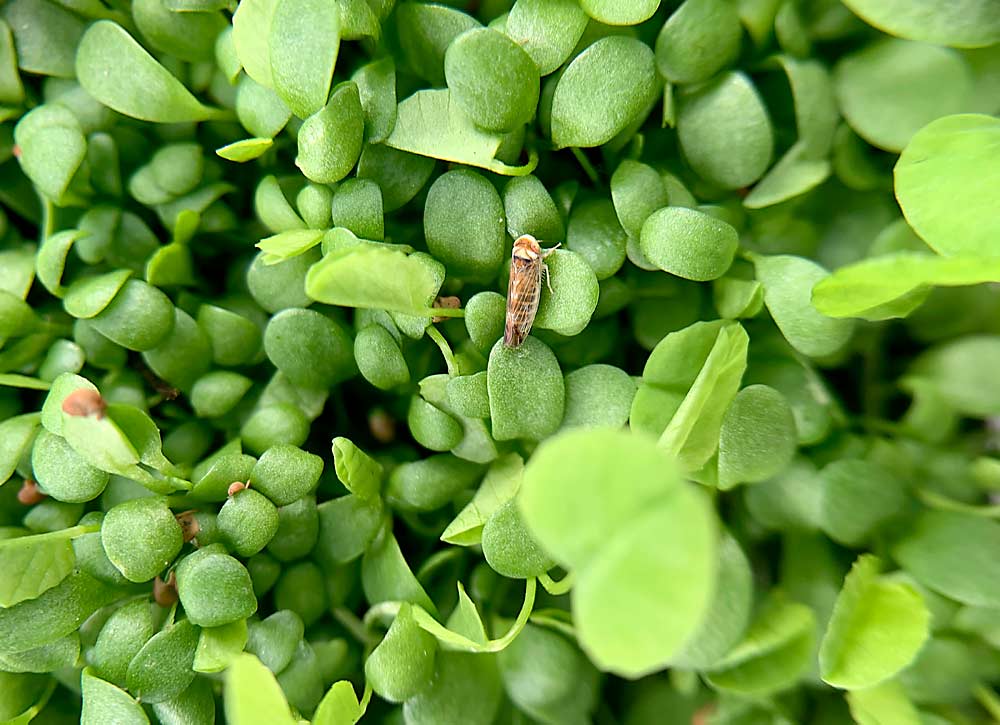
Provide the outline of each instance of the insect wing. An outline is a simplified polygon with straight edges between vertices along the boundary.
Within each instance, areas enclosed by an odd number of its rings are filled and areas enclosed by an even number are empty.
[[[537,311],[540,297],[542,264],[541,260],[528,260],[516,256],[512,258],[510,278],[508,288],[504,342],[506,346],[513,348],[520,346],[529,333]]]

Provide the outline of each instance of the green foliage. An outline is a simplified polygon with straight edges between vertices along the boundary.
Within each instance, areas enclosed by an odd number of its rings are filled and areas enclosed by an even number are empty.
[[[7,0],[0,16],[0,722],[160,723],[164,725],[402,722],[412,725],[615,722],[988,724],[1000,714],[997,417],[1000,413],[997,222],[1000,10],[994,0],[673,0],[133,0]],[[541,241],[545,268],[529,333],[516,350],[504,346],[513,241],[526,233]]]

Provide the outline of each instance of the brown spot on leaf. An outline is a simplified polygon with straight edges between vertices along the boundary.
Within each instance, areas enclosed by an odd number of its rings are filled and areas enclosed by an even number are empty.
[[[178,601],[178,596],[175,573],[171,570],[166,581],[162,580],[160,576],[155,577],[153,584],[153,598],[159,606],[166,608],[170,607]]]
[[[84,388],[80,388],[67,395],[62,404],[62,410],[69,415],[79,417],[95,417],[99,420],[103,418],[107,405],[101,395],[96,391]]]

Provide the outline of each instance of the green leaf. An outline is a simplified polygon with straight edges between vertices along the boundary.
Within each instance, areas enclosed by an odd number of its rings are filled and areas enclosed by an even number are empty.
[[[729,269],[738,246],[738,232],[730,224],[698,211],[681,207],[666,207],[653,212],[641,226],[640,248],[647,259],[659,268],[680,277],[696,281],[707,281],[720,277]]]
[[[92,665],[97,676],[115,684],[124,686],[128,667],[135,655],[154,634],[154,626],[152,616],[152,603],[147,599],[143,598],[126,603],[114,611],[100,629],[97,640],[89,654],[88,660]]]
[[[12,417],[0,422],[0,486],[11,478],[23,455],[33,441],[40,422],[40,413],[28,413]]]
[[[360,499],[366,501],[373,501],[378,498],[383,470],[382,465],[372,458],[348,439],[343,437],[335,437],[332,442],[332,452],[337,477],[349,491]]]
[[[307,178],[318,183],[330,183],[339,181],[349,174],[359,159],[363,144],[364,118],[358,88],[352,81],[337,84],[326,104],[305,120],[298,134],[298,153],[295,163]]]
[[[657,67],[662,75],[672,82],[681,84],[705,81],[735,60],[740,50],[742,31],[736,3],[725,0],[687,0],[670,15],[658,34],[655,47]]]
[[[553,566],[553,560],[538,544],[526,529],[523,519],[515,501],[511,500],[503,504],[490,515],[482,529],[481,544],[486,561],[493,570],[505,577],[525,579],[540,576]]]
[[[622,369],[607,364],[594,364],[579,368],[565,376],[566,400],[564,417],[560,429],[579,427],[602,427],[619,428],[627,424],[636,388],[636,382]]]
[[[22,117],[14,129],[14,140],[20,149],[19,161],[24,172],[40,191],[57,204],[63,203],[69,186],[86,155],[87,143],[79,123],[74,115],[62,105],[45,104],[37,107]]]
[[[992,335],[970,335],[937,345],[925,351],[914,360],[909,369],[908,384],[911,388],[921,384],[929,385],[934,392],[942,397],[945,403],[960,414],[976,417],[994,416],[1000,409],[1000,398],[992,383],[993,360],[1000,359],[1000,338]]]
[[[353,725],[359,721],[364,714],[364,709],[359,703],[352,684],[346,680],[341,680],[332,685],[317,708],[312,721],[313,725]]]
[[[901,151],[916,132],[935,119],[971,108],[972,79],[970,68],[958,52],[938,46],[886,37],[850,55],[843,56],[834,68],[834,84],[841,111],[853,130],[874,146],[891,151]],[[905,78],[915,82],[900,82]]]
[[[394,311],[415,315],[432,314],[429,309],[437,295],[443,278],[434,267],[433,260],[387,248],[365,245],[360,245],[332,252],[311,268],[306,277],[306,288],[310,297],[323,303],[343,306]]]
[[[102,543],[109,558],[127,579],[136,582],[148,581],[161,572],[180,551],[183,541],[182,529],[169,509],[165,497],[145,497],[122,502],[108,511],[101,528]],[[145,547],[136,547],[133,542],[138,538],[145,540]]]
[[[80,624],[100,608],[120,598],[122,593],[121,589],[106,584],[80,571],[71,573],[56,586],[47,590],[35,599],[26,600],[9,608],[0,609],[0,652],[5,653],[21,652],[47,644],[63,637],[78,629]]]
[[[969,114],[949,117],[932,122],[917,132],[906,146],[895,167],[896,196],[911,227],[933,248],[943,255],[976,254],[995,257],[996,219],[990,212],[992,201],[986,189],[996,186],[999,173],[995,166],[986,162],[1000,145],[1000,121],[993,117]]]
[[[66,440],[76,453],[91,465],[100,470],[119,475],[129,476],[136,473],[135,464],[139,463],[140,459],[135,449],[112,419],[107,416],[72,415],[63,412],[61,431]]]
[[[396,69],[392,56],[386,56],[360,67],[351,77],[358,87],[365,118],[365,140],[375,145],[385,140],[391,132],[395,124],[397,111],[396,94]]]
[[[448,89],[420,90],[398,104],[396,124],[384,143],[389,147],[423,156],[484,168],[502,175],[517,176],[530,174],[538,162],[534,155],[524,166],[510,166],[495,158],[503,141],[502,135],[478,129],[456,103],[452,103]]]
[[[815,635],[815,615],[809,607],[773,595],[761,608],[746,635],[706,676],[710,684],[726,691],[748,696],[760,696],[789,688],[804,675],[813,651]]]
[[[318,245],[325,234],[325,230],[301,229],[291,229],[260,240],[255,246],[265,253],[263,264],[273,264],[299,255]]]
[[[437,659],[434,677],[430,686],[403,704],[404,720],[411,725],[434,725],[446,722],[491,723],[496,718],[503,694],[499,675],[494,658],[480,655],[454,652],[440,652]]]
[[[752,81],[743,72],[726,72],[707,84],[698,86],[681,96],[677,124],[678,141],[686,159],[696,173],[707,181],[727,189],[734,189],[747,186],[760,179],[771,163],[774,143],[772,126],[767,111]]]
[[[188,62],[211,61],[214,57],[214,48],[216,37],[227,24],[221,13],[213,12],[214,7],[198,12],[173,12],[163,0],[136,0],[131,7],[132,16],[141,34],[153,49],[164,52]]]
[[[361,583],[366,598],[372,605],[385,601],[394,601],[409,602],[418,605],[428,612],[436,614],[436,609],[423,587],[414,575],[406,561],[396,539],[390,530],[383,528],[364,554],[361,567]]]
[[[438,4],[412,2],[400,4],[396,12],[396,24],[399,31],[399,42],[403,56],[413,73],[437,86],[445,85],[444,60],[447,49],[453,40],[464,32],[481,25],[473,17],[454,8]]]
[[[907,696],[903,688],[897,680],[891,680],[875,687],[856,690],[847,693],[847,699],[853,719],[860,725],[883,725],[887,723],[902,725],[926,725],[927,721],[917,710]]]
[[[624,230],[633,237],[639,237],[643,224],[652,213],[667,206],[669,201],[666,187],[657,171],[651,166],[627,158],[619,164],[610,181],[611,192],[615,212]],[[570,233],[567,244],[573,249],[572,231],[573,227],[572,221],[577,212],[574,207],[574,214],[571,218]]]
[[[832,169],[830,161],[826,159],[815,159],[807,158],[807,147],[800,143],[791,148],[754,187],[744,200],[744,206],[750,209],[757,209],[774,205],[803,194],[821,184],[830,176]]]
[[[872,535],[879,527],[898,513],[905,504],[905,495],[903,486],[896,475],[877,463],[849,458],[845,456],[830,463],[822,469],[819,476],[820,508],[819,524],[833,540],[851,546],[856,546]]]
[[[791,462],[797,447],[796,428],[792,410],[784,396],[779,391],[764,385],[751,385],[739,391],[725,412],[720,431],[718,462],[718,487],[724,491],[740,483],[755,483],[766,480],[783,471]]]
[[[632,123],[651,106],[660,89],[652,51],[635,37],[611,36],[599,39],[574,58],[558,80],[553,96],[551,113],[552,141],[557,148],[599,146],[608,142]]]
[[[393,505],[405,510],[428,511],[440,508],[450,502],[459,492],[474,485],[483,473],[480,465],[461,459],[449,454],[441,454],[415,461],[403,463],[393,469],[390,475],[386,491],[386,499]]]
[[[220,148],[216,149],[216,154],[221,157],[228,160],[241,163],[255,159],[259,157],[272,147],[274,141],[270,138],[250,138],[234,142]]]
[[[4,671],[22,673],[30,672],[37,673],[49,673],[68,668],[74,668],[79,661],[81,646],[80,637],[77,632],[73,632],[68,635],[43,646],[15,654],[0,655],[0,662]]]
[[[239,62],[249,77],[265,88],[271,89],[274,85],[271,68],[269,36],[277,6],[279,0],[245,0],[238,5],[232,21],[233,25],[232,39]]]
[[[445,75],[452,99],[476,125],[486,130],[500,133],[513,131],[528,122],[535,114],[539,92],[539,71],[529,54],[507,36],[489,28],[468,30],[453,41],[448,47],[445,57]]]
[[[143,702],[160,702],[173,698],[185,690],[196,676],[192,668],[200,632],[188,619],[183,619],[154,634],[142,647],[129,664],[126,676],[127,689]]]
[[[87,725],[112,722],[124,725],[148,725],[149,720],[140,704],[122,689],[95,676],[91,668],[84,668],[81,677],[81,692],[83,700],[80,722]]]
[[[261,722],[267,722],[276,725],[295,725],[296,721],[291,714],[283,693],[274,676],[257,658],[250,654],[243,654],[236,657],[226,671],[224,691],[224,701],[226,721],[232,725],[250,725]]]
[[[957,47],[983,47],[1000,42],[1000,13],[990,0],[964,0],[931,6],[915,5],[902,0],[845,0],[844,4],[866,22],[882,31],[898,37]]]
[[[249,638],[246,646],[249,653],[256,655],[267,668],[276,674],[288,667],[304,634],[304,623],[301,617],[293,611],[285,609],[276,612],[265,619],[251,623],[249,631]]]
[[[952,599],[973,606],[1000,607],[1000,581],[997,577],[1000,565],[991,554],[994,546],[1000,545],[1000,523],[968,514],[940,511],[925,511],[912,522],[903,538],[897,542],[892,551],[894,559],[921,584]]]
[[[535,63],[541,76],[552,73],[567,60],[584,32],[589,19],[575,0],[517,0],[508,14],[504,32],[526,51]]]
[[[573,336],[581,333],[589,323],[599,300],[599,287],[596,275],[584,256],[573,251],[558,249],[547,260],[549,279],[543,284],[534,326],[541,329],[548,329],[564,336]]]
[[[828,317],[818,311],[811,301],[811,291],[814,286],[829,276],[828,272],[813,261],[800,257],[788,255],[754,256],[753,260],[758,279],[764,287],[764,302],[786,340],[798,351],[810,357],[821,357],[833,354],[845,345],[853,333],[853,322],[849,320],[839,320]]]
[[[441,540],[454,545],[471,546],[481,543],[483,527],[492,514],[505,503],[513,498],[519,487],[523,476],[524,464],[522,458],[514,452],[494,461],[472,499],[451,522],[440,536]]]
[[[484,176],[467,169],[458,169],[444,174],[437,178],[428,191],[424,209],[424,233],[430,253],[447,268],[451,275],[487,279],[495,277],[504,257],[505,225],[503,204],[495,188]],[[464,201],[460,206],[453,203],[458,197]]]
[[[559,365],[552,351],[543,343],[529,336],[518,349],[510,349],[498,340],[490,352],[487,376],[493,438],[499,441],[515,439],[542,440],[558,428],[563,418],[565,399],[565,385]],[[524,390],[532,390],[530,397],[523,394]]]
[[[419,626],[413,618],[413,605],[404,601],[386,635],[365,661],[364,669],[366,681],[380,697],[390,702],[398,703],[407,700],[428,686],[434,673],[435,654],[437,649],[434,637]]]
[[[581,0],[581,7],[593,19],[608,25],[636,25],[650,18],[656,12],[661,0]]]
[[[737,393],[745,369],[749,338],[739,323],[728,323],[721,328],[704,363],[676,411],[659,438],[659,445],[678,459],[683,470],[696,471],[709,460],[718,447],[721,427],[726,410]]]
[[[91,465],[83,458],[61,437],[43,430],[38,435],[32,448],[31,457],[31,464],[35,479],[42,487],[46,494],[60,501],[78,503],[94,499],[103,491],[109,480],[109,474]]]
[[[739,641],[745,632],[751,616],[754,592],[753,574],[750,563],[737,541],[724,531],[719,542],[718,553],[719,559],[713,599],[700,626],[672,659],[672,665],[679,668],[705,670],[713,666]]]
[[[970,256],[940,257],[918,252],[903,251],[876,257],[841,268],[815,286],[813,292],[813,303],[820,312],[831,317],[859,317],[870,320],[879,320],[906,316],[925,301],[930,286],[966,286],[1000,280],[1000,259]]]
[[[308,118],[326,105],[338,53],[341,33],[341,17],[338,4],[317,0],[277,0],[274,6],[268,37],[268,53],[270,57],[272,88],[292,112],[301,118]]]
[[[31,536],[23,536],[0,541],[0,607],[9,608],[22,601],[35,599],[64,580],[74,568],[74,554],[70,538],[60,533]]]
[[[3,14],[13,33],[18,65],[23,72],[67,78],[73,78],[73,56],[85,28],[85,21],[65,7],[54,3],[29,0],[20,0],[6,4]]]
[[[856,562],[845,580],[821,644],[819,655],[820,672],[824,681],[836,687],[851,690],[865,689],[882,683],[907,666],[915,657],[929,635],[930,614],[920,594],[913,586],[901,581],[893,581],[878,575],[879,561],[872,555],[863,555]]]
[[[97,100],[115,111],[134,118],[159,123],[171,123],[209,120],[219,116],[220,111],[203,105],[165,68],[150,55],[120,26],[112,21],[100,20],[89,27],[80,42],[76,57],[76,75],[84,89]]]
[[[566,432],[546,440],[530,459],[517,500],[530,532],[559,563],[575,572],[576,582],[572,591],[574,622],[583,648],[599,668],[632,677],[663,668],[699,625],[709,605],[715,579],[716,539],[714,516],[702,494],[682,481],[675,464],[649,438],[621,431],[598,429]],[[672,602],[668,609],[659,605],[664,601]]]

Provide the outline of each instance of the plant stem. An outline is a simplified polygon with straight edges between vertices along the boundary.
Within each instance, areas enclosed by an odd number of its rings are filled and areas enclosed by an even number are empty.
[[[571,150],[574,155],[588,177],[595,186],[599,183],[599,177],[596,170],[583,152],[578,148],[572,146]]]
[[[351,611],[344,607],[338,607],[333,610],[333,617],[360,643],[368,647],[377,645],[378,641],[368,630],[363,622]]]
[[[574,576],[573,572],[567,573],[561,580],[555,581],[546,573],[539,574],[538,581],[549,594],[556,596],[568,593],[571,589],[574,583]]]
[[[445,360],[449,376],[455,377],[459,374],[458,366],[450,346],[438,329],[431,324],[426,330],[427,334],[438,346]]]

